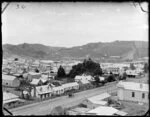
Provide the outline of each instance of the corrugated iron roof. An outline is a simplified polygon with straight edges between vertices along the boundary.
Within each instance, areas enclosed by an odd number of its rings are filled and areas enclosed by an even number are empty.
[[[80,85],[76,82],[71,82],[73,83],[67,83],[62,85],[63,88],[74,87],[72,86],[76,86]]]
[[[98,115],[112,115],[119,111],[119,110],[116,109],[112,107],[102,106],[100,106],[87,112],[88,113],[92,113]]]
[[[133,90],[140,91],[144,91],[149,92],[149,88],[148,84],[143,83],[131,82],[126,82],[120,81],[117,85],[119,88],[120,86],[124,88],[124,89]]]
[[[106,98],[110,97],[110,94],[106,93],[104,93],[102,94],[88,98],[88,100],[89,100],[93,103],[98,103],[96,104],[101,103],[98,101],[101,101]]]
[[[12,93],[4,92],[3,93],[3,101],[10,100],[15,98],[19,98],[20,97]]]
[[[17,78],[14,76],[6,75],[2,74],[2,79],[7,80],[13,80]]]

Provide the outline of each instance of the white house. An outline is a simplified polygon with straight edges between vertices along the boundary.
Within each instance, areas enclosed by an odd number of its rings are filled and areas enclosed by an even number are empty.
[[[24,102],[24,100],[18,98],[20,97],[12,93],[7,92],[3,92],[3,105],[5,106],[9,106],[14,104],[15,103],[20,102]]]
[[[100,106],[87,112],[85,113],[88,115],[104,115],[111,116],[118,112],[119,110],[116,109],[112,107],[104,106]]]
[[[29,83],[36,86],[44,84],[43,83],[41,79],[33,79],[32,82]]]
[[[77,82],[81,80],[85,80],[92,81],[95,79],[93,77],[89,75],[84,75],[84,74],[80,76],[78,74],[75,78],[76,83]]]
[[[105,77],[99,77],[100,81],[104,81],[105,79]]]
[[[49,85],[44,85],[40,86],[37,86],[31,90],[31,96],[34,97],[40,98],[43,99],[49,97],[51,97],[53,90],[51,86]]]
[[[4,86],[13,87],[18,87],[20,84],[20,82],[18,78],[14,76],[6,75],[2,75],[2,83]]]
[[[88,100],[95,104],[106,105],[107,103],[107,101],[103,101],[103,99],[109,98],[111,95],[107,93],[103,93],[103,94],[98,95],[88,98]]]
[[[53,87],[53,94],[56,95],[60,95],[64,93],[64,87],[60,86],[56,87]]]
[[[41,77],[41,73],[29,72],[28,75],[28,79],[32,81],[32,79],[39,79]]]
[[[126,70],[126,73],[128,77],[134,77],[134,78],[138,76],[139,76],[139,72],[138,72],[135,70]]]
[[[62,86],[64,89],[64,91],[67,91],[73,89],[79,89],[79,84],[77,82],[74,82],[70,83],[62,84]]]
[[[120,100],[130,101],[139,102],[148,103],[149,101],[149,88],[148,84],[133,82],[124,82],[120,81],[117,85],[118,89],[117,93],[119,101]]]

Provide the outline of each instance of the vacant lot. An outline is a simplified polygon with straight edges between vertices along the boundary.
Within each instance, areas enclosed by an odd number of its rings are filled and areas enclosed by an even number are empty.
[[[125,108],[121,110],[128,113],[128,116],[139,116],[145,114],[149,108],[149,105],[147,104],[140,105],[140,104],[134,102],[130,102],[122,101],[122,105],[123,104]]]

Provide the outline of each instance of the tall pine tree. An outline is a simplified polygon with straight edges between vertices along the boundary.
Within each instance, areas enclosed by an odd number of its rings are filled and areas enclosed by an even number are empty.
[[[57,73],[57,77],[66,77],[66,74],[64,69],[60,64],[60,66]]]

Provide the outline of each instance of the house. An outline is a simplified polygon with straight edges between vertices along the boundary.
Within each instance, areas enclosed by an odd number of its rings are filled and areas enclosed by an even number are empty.
[[[119,75],[119,67],[114,67],[116,66],[107,68],[107,70],[110,74],[111,71],[114,75]]]
[[[108,93],[104,93],[102,94],[88,98],[88,100],[95,104],[104,105],[108,104],[107,103],[106,101],[103,101],[103,99],[108,99],[111,95],[108,94]]]
[[[46,78],[41,77],[40,80],[41,80],[43,85],[47,85],[45,84],[49,83],[49,80]]]
[[[87,108],[93,109],[98,107],[99,106],[103,106],[107,105],[107,103],[106,99],[107,99],[111,96],[107,93],[105,93],[95,96],[85,99],[82,103],[83,104],[87,106]],[[105,102],[104,100],[105,98]]]
[[[84,75],[84,74],[80,76],[77,75],[75,78],[75,81],[78,82],[80,80],[84,80],[93,81],[95,79],[93,77],[89,75]]]
[[[3,106],[8,107],[12,105],[12,106],[16,104],[14,103],[23,102],[25,101],[23,100],[18,98],[20,97],[12,93],[7,92],[3,92]]]
[[[70,83],[62,84],[62,86],[64,89],[64,91],[68,91],[74,89],[76,90],[79,89],[79,84],[76,82],[72,82]]]
[[[135,78],[139,76],[138,72],[135,70],[126,70],[126,73],[128,77],[132,77]]]
[[[90,87],[90,82],[87,80],[79,80],[78,82],[80,89],[85,89]]]
[[[85,115],[86,112],[90,110],[89,108],[79,107],[75,107],[77,108],[72,109],[68,111],[67,110],[68,115],[73,115],[71,114],[78,115]]]
[[[31,96],[34,97],[42,99],[49,97],[51,97],[53,90],[51,86],[49,85],[41,85],[43,86],[38,86],[34,87],[31,91]]]
[[[61,86],[63,83],[63,81],[57,80],[52,80],[52,84],[53,84],[57,86]]]
[[[43,84],[42,80],[40,79],[33,79],[32,82],[29,83],[36,86],[39,86]]]
[[[133,82],[126,82],[120,81],[117,85],[118,89],[117,94],[119,100],[131,101],[144,103],[148,103],[149,101],[149,88],[148,84]]]
[[[112,107],[104,106],[100,106],[87,112],[85,113],[88,115],[102,115],[111,116],[118,112],[119,110],[116,109]]]
[[[42,66],[46,69],[44,70],[48,70],[52,69],[51,66],[52,68],[53,61],[51,60],[41,60],[40,62],[40,66]]]
[[[83,100],[81,104],[86,105],[88,107],[86,108],[93,109],[97,107],[101,105],[93,103],[89,100],[87,99],[86,99],[84,100]]]
[[[99,76],[98,77],[100,81],[100,82],[105,81],[105,77]],[[96,77],[96,76],[95,75],[95,77]],[[95,80],[94,79],[94,81],[95,81]]]
[[[60,86],[56,87],[53,87],[53,91],[52,94],[55,95],[60,95],[64,93],[64,87]]]
[[[13,87],[19,87],[20,85],[20,81],[17,77],[8,75],[2,75],[2,83],[4,86]]]
[[[39,79],[41,77],[41,73],[31,72],[29,72],[28,75],[28,80],[32,81],[32,79]]]

